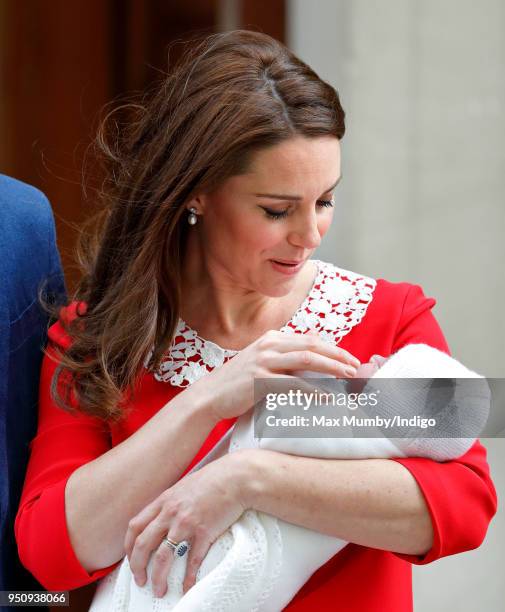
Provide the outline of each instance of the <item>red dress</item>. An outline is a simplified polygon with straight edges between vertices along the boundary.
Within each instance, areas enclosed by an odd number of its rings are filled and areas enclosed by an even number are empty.
[[[424,556],[401,554],[350,544],[317,570],[285,609],[294,612],[336,609],[362,611],[410,612],[413,608],[412,587],[412,564],[423,565],[446,556],[477,548],[483,541],[489,524],[497,508],[497,495],[490,476],[485,447],[478,441],[459,459],[441,463],[425,458],[391,459],[402,464],[415,478],[426,499],[433,523],[434,541],[432,549]],[[107,426],[97,419],[85,415],[73,416],[56,407],[50,397],[50,383],[55,367],[55,363],[45,356],[41,378],[38,432],[31,444],[31,454],[23,492],[15,524],[15,531],[21,561],[48,590],[71,590],[95,581],[113,570],[119,562],[89,574],[81,565],[73,552],[66,526],[64,496],[66,482],[74,470],[104,453],[132,434],[181,390],[145,371],[129,417],[119,425]],[[420,287],[406,283],[392,283],[379,279],[364,316],[341,337],[339,344],[365,363],[374,353],[388,356],[408,343],[424,343],[449,353],[444,336],[431,311],[436,300],[425,297]],[[218,422],[188,467],[187,471],[206,454],[234,422],[234,418]],[[69,341],[58,321],[49,331],[50,342],[68,347]],[[62,311],[61,316],[75,317],[75,303]]]

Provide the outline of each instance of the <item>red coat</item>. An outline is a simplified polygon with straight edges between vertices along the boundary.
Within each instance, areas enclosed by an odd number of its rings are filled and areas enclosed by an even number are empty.
[[[412,610],[412,564],[423,565],[443,557],[476,548],[483,542],[489,524],[497,508],[497,495],[490,477],[485,448],[478,440],[462,458],[442,463],[423,458],[393,459],[410,471],[425,496],[433,523],[434,541],[432,549],[424,556],[408,555],[369,548],[351,543],[316,571],[285,609],[293,612],[334,609],[366,611],[408,612]],[[41,378],[38,433],[31,444],[31,455],[19,510],[16,519],[15,530],[21,561],[48,590],[71,590],[92,582],[112,571],[116,564],[88,574],[79,563],[71,546],[65,520],[64,493],[67,480],[74,470],[102,454],[132,434],[182,389],[157,380],[146,371],[129,417],[121,424],[108,427],[97,419],[83,415],[75,417],[56,407],[50,398],[50,383],[56,365],[45,356]],[[379,279],[365,317],[339,343],[364,363],[375,353],[388,356],[407,344],[422,342],[449,353],[445,339],[431,311],[436,300],[425,297],[420,287],[406,283],[392,283]],[[228,419],[217,424],[186,471],[206,454],[236,419]],[[57,322],[49,331],[50,341],[67,347],[69,340]],[[62,316],[73,316],[75,303],[62,312]]]

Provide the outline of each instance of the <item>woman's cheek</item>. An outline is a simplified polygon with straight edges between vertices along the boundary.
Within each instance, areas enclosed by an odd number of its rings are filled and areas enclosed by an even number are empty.
[[[257,228],[257,231],[250,227],[249,230],[250,239],[254,240],[257,246],[264,249],[268,249],[270,247],[274,247],[285,240],[287,232],[285,225],[281,221],[274,221],[266,219],[264,224],[262,226]]]
[[[320,236],[323,237],[326,233],[331,225],[333,218],[333,210],[331,210],[328,215],[326,215],[318,225]]]

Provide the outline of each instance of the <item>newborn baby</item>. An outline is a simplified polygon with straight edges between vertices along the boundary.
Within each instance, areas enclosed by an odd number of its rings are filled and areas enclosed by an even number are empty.
[[[187,556],[175,557],[168,579],[168,591],[161,600],[154,597],[151,586],[151,560],[147,568],[148,580],[142,588],[136,585],[126,557],[118,568],[100,581],[89,612],[133,611],[138,612],[174,610],[178,612],[222,611],[237,612],[280,612],[314,572],[344,547],[348,542],[280,520],[273,516],[250,509],[213,543],[198,572],[196,584],[184,595],[182,590]],[[425,344],[406,346],[388,359],[376,355],[360,368],[356,376],[370,381],[356,379],[356,384],[364,390],[381,379],[479,378],[479,384],[465,387],[464,393],[453,392],[447,403],[451,434],[455,408],[461,417],[470,424],[473,437],[449,438],[424,437],[388,439],[379,432],[372,438],[283,438],[254,438],[254,411],[244,414],[205,458],[190,471],[195,471],[223,454],[245,448],[261,448],[304,456],[347,459],[381,458],[421,456],[441,461],[457,458],[468,450],[487,421],[490,395],[486,381],[451,357]],[[382,402],[382,411],[410,416],[423,410],[430,390],[421,383],[413,399],[391,394],[391,401]],[[298,376],[317,378],[324,376],[313,372],[297,372]]]

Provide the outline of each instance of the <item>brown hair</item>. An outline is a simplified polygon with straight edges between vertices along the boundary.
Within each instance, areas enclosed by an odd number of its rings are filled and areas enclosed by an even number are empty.
[[[57,405],[68,410],[77,402],[80,411],[108,420],[116,420],[124,414],[124,391],[133,391],[147,359],[149,369],[156,369],[171,343],[178,320],[181,298],[181,264],[187,230],[185,204],[197,194],[212,192],[229,177],[245,173],[255,152],[295,136],[315,137],[329,135],[342,139],[345,130],[344,115],[337,92],[281,43],[265,34],[249,30],[237,30],[212,35],[194,42],[148,101],[123,105],[106,116],[100,127],[96,141],[108,170],[101,199],[103,206],[94,233],[82,242],[80,259],[83,275],[72,299],[88,304],[71,323],[62,323],[73,341],[68,350],[56,350],[60,363],[53,378],[52,393]],[[127,122],[117,123],[126,110],[129,114]],[[62,375],[66,384],[58,385]]]

